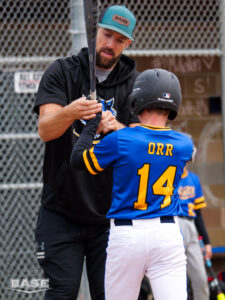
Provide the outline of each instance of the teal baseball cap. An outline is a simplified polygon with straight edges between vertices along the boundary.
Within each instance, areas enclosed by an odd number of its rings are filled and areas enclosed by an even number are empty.
[[[104,9],[101,13],[99,17],[99,21],[98,25],[101,27],[115,31],[125,36],[133,41],[135,40],[132,36],[136,23],[136,19],[132,12],[131,11],[127,9],[125,5],[114,5]]]

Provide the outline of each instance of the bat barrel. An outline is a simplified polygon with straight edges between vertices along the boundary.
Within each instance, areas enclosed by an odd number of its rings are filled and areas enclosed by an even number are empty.
[[[90,91],[91,99],[96,99],[96,84],[95,80],[96,76],[96,42],[97,28],[99,12],[99,5],[98,0],[83,0],[84,6],[84,12],[86,31],[88,47],[89,56],[90,78]]]
[[[88,0],[84,0],[84,10],[85,22],[87,38],[88,41],[93,40],[96,38],[97,30],[98,18],[99,14],[98,1],[96,0],[91,0],[93,1]]]

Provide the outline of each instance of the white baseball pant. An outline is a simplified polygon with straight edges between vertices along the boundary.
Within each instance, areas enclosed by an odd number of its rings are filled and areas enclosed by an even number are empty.
[[[143,276],[146,275],[149,279],[155,300],[187,300],[186,267],[186,257],[184,251],[183,238],[178,223],[177,217],[174,217],[176,223],[161,223],[160,218],[135,220],[132,220],[133,225],[123,226],[115,226],[113,218],[110,221],[110,232],[107,253],[105,277],[105,288],[106,300],[137,300]]]

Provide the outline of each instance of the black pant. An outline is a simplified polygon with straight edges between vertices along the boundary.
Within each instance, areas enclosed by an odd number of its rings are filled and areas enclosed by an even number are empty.
[[[42,207],[39,213],[36,232],[37,254],[38,260],[40,265],[44,271],[44,276],[49,279],[50,289],[46,290],[45,300],[73,300],[77,299],[81,280],[84,258],[86,257],[87,274],[88,278],[91,297],[94,300],[104,300],[104,276],[106,253],[106,248],[108,240],[109,226],[103,225],[83,224],[71,221],[66,218],[46,209]]]

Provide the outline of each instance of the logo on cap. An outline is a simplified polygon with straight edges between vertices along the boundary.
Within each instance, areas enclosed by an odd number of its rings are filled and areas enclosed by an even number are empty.
[[[168,99],[172,96],[168,93],[163,93],[163,97],[167,99]]]
[[[127,19],[123,17],[118,15],[114,15],[112,19],[116,22],[125,26],[129,26],[130,21]]]

